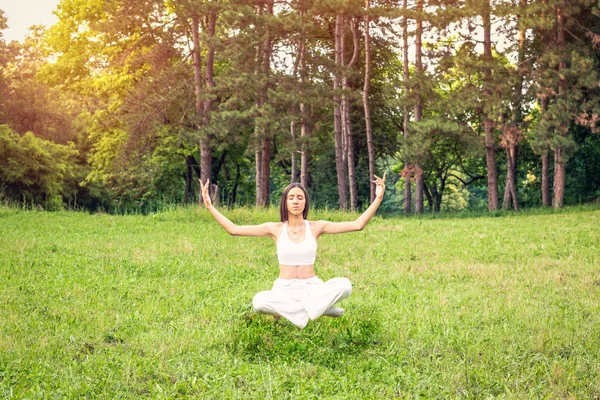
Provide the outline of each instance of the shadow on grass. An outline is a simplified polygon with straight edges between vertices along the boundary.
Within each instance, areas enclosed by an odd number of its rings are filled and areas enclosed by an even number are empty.
[[[359,312],[354,311],[354,315],[345,315],[337,319],[322,317],[315,321],[310,321],[307,327],[302,331],[283,318],[277,322],[270,316],[250,312],[238,320],[232,325],[231,340],[227,347],[232,354],[250,361],[292,362],[300,360],[333,368],[343,365],[343,360],[350,356],[354,356],[379,345],[381,332],[381,324],[377,313],[370,310]]]

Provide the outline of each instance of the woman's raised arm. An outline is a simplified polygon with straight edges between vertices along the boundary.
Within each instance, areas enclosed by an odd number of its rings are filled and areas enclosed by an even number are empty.
[[[372,218],[382,201],[385,188],[386,173],[384,173],[383,178],[375,176],[376,190],[376,198],[367,209],[364,213],[359,216],[355,221],[337,223],[326,221],[317,221],[317,235],[324,234],[333,234],[358,231],[362,230]]]
[[[205,185],[200,179],[200,183],[202,191],[202,195],[205,206],[221,226],[232,236],[268,236],[275,237],[274,230],[277,224],[272,222],[256,225],[238,226],[232,222],[218,211],[212,204],[208,190],[210,183],[209,179]]]

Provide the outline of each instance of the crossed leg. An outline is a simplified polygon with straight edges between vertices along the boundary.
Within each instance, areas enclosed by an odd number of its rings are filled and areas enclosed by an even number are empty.
[[[313,320],[322,315],[336,317],[340,316],[344,310],[336,307],[331,307],[336,303],[348,297],[352,291],[352,286],[350,282],[347,278],[334,278],[326,282],[311,283],[297,288],[277,288],[267,291],[259,292],[253,299],[253,307],[256,312],[264,313],[278,317],[283,317],[291,321],[293,324],[302,329],[306,326],[309,320]]]
[[[350,296],[352,289],[351,282],[346,278],[332,278],[326,282],[316,285],[312,285],[305,299],[303,299],[302,304],[308,315],[311,320],[315,320],[322,315],[335,316],[339,316],[343,310],[336,308],[331,308],[334,304]]]
[[[299,301],[295,300],[291,294],[281,289],[275,289],[273,290],[263,291],[256,294],[253,299],[253,305],[254,311],[278,317],[284,317],[290,321],[299,328],[304,328],[307,324],[309,320],[308,314]]]

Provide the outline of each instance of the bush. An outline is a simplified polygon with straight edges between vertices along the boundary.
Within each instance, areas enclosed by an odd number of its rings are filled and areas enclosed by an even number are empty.
[[[3,197],[20,202],[42,205],[45,209],[62,209],[65,197],[76,195],[72,191],[77,189],[66,183],[74,178],[75,163],[74,158],[78,153],[73,144],[62,145],[38,138],[33,133],[29,132],[22,136],[14,132],[7,125],[0,125],[0,159],[5,160],[0,166],[0,186],[3,190]]]

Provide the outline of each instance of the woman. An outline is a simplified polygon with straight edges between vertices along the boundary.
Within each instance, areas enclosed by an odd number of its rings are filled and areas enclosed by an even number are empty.
[[[353,222],[336,223],[327,221],[308,221],[309,201],[305,188],[299,183],[293,183],[287,186],[283,193],[280,205],[281,222],[270,222],[257,225],[237,226],[219,212],[212,204],[208,191],[211,182],[204,184],[200,180],[204,204],[217,221],[231,236],[269,236],[276,242],[280,276],[275,280],[272,290],[260,292],[253,298],[253,308],[257,312],[286,318],[299,328],[304,328],[310,320],[314,320],[322,315],[337,317],[345,311],[332,305],[350,296],[352,289],[350,281],[346,278],[334,278],[324,283],[314,274],[314,264],[317,247],[317,239],[323,234],[332,234],[357,231],[362,230],[375,213],[382,200],[385,189],[385,173],[382,179],[376,176],[376,199],[362,215]]]

